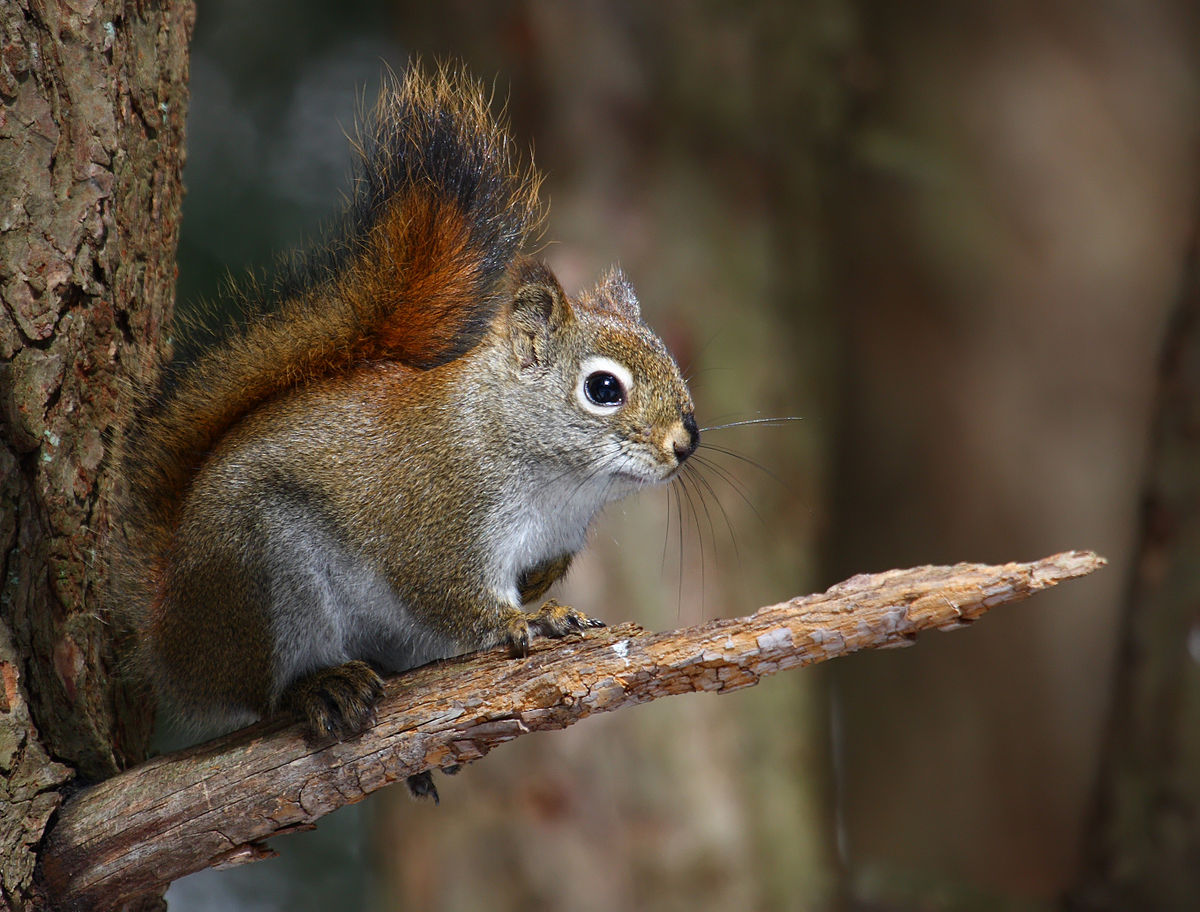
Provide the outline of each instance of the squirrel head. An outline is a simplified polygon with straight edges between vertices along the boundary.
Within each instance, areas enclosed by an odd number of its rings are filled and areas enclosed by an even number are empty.
[[[550,269],[538,261],[526,260],[516,265],[514,289],[503,326],[524,402],[513,406],[529,409],[538,429],[536,446],[558,462],[577,466],[580,473],[604,487],[605,499],[614,499],[641,487],[672,478],[700,443],[692,399],[682,374],[663,343],[642,320],[634,289],[618,269],[611,270],[592,290],[572,301],[567,298]]]

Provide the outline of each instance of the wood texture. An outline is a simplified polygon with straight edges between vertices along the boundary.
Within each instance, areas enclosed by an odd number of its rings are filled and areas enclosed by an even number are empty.
[[[715,621],[667,633],[648,633],[630,624],[559,642],[541,642],[527,660],[514,660],[496,650],[425,667],[389,680],[375,727],[352,741],[322,746],[306,744],[297,727],[282,720],[259,724],[198,747],[156,759],[83,792],[63,808],[43,854],[43,870],[50,895],[68,908],[104,908],[208,866],[226,866],[267,857],[266,838],[311,826],[319,817],[419,771],[475,761],[500,744],[531,731],[562,728],[588,716],[674,694],[701,691],[725,693],[753,685],[763,676],[868,648],[904,645],[923,629],[950,629],[974,621],[992,607],[1096,570],[1105,562],[1091,552],[1069,552],[1030,563],[925,567],[854,577],[822,593],[763,608],[750,617]]]

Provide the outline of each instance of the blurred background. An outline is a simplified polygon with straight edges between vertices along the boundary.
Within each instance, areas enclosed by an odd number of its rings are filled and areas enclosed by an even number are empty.
[[[618,261],[638,288],[645,314],[691,377],[702,426],[776,415],[802,418],[786,425],[709,432],[681,517],[666,490],[610,509],[559,597],[607,620],[665,629],[750,611],[861,572],[930,563],[1025,560],[1072,548],[1093,548],[1111,560],[1103,573],[993,615],[971,629],[772,678],[745,692],[672,698],[510,744],[441,785],[441,807],[419,805],[394,788],[325,819],[316,832],[277,840],[278,860],[183,879],[167,894],[172,910],[243,909],[883,910],[1199,908],[1200,832],[1200,586],[1187,587],[1155,639],[1140,638],[1138,609],[1165,566],[1146,557],[1146,505],[1162,437],[1160,360],[1173,312],[1200,307],[1195,272],[1200,116],[1200,14],[1189,1],[963,2],[856,0],[618,3],[203,0],[194,37],[179,311],[215,300],[226,275],[270,268],[276,256],[314,237],[348,192],[355,110],[412,57],[461,60],[506,99],[515,134],[546,174],[548,259],[569,292],[581,290]],[[1147,655],[1161,672],[1156,690],[1137,675]]]

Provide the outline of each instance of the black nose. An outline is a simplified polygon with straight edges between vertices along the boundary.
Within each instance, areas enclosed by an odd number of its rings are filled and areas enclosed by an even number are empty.
[[[695,452],[699,444],[699,431],[693,414],[688,413],[683,419],[683,426],[688,435],[687,441],[675,441],[673,448],[678,461],[682,463]]]

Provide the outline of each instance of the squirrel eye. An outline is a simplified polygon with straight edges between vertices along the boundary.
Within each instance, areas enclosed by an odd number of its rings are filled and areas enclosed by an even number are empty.
[[[596,371],[587,376],[584,383],[584,391],[589,401],[598,406],[619,406],[625,402],[626,393],[623,384],[614,374],[606,371]]]
[[[627,402],[634,389],[634,377],[627,366],[612,358],[597,354],[584,359],[580,365],[574,389],[574,395],[579,406],[586,412],[594,416],[607,419],[615,416]]]

